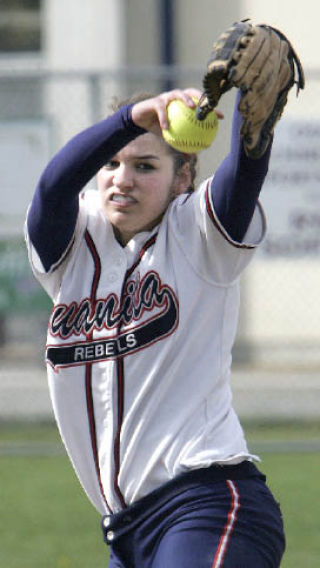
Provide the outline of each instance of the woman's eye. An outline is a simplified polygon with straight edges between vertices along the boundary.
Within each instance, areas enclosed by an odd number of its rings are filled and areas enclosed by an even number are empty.
[[[136,165],[136,168],[139,170],[146,171],[150,171],[154,170],[154,166],[150,163],[141,162]]]
[[[115,160],[109,160],[109,161],[105,163],[103,167],[106,169],[110,170],[115,169],[118,167],[119,163]]]

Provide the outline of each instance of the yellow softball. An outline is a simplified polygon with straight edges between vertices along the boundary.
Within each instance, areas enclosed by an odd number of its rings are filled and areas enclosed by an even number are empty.
[[[195,153],[207,148],[212,144],[216,136],[218,128],[218,118],[215,111],[211,111],[203,121],[199,121],[196,117],[195,108],[191,108],[182,101],[177,99],[169,103],[167,109],[169,128],[162,131],[163,137],[167,143],[177,150],[186,153]]]

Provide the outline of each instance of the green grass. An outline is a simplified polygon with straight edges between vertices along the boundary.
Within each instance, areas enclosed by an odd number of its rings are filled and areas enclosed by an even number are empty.
[[[1,426],[0,431],[0,448],[3,454],[0,458],[0,484],[1,490],[0,509],[1,527],[0,566],[4,568],[107,568],[108,549],[103,541],[100,526],[100,516],[95,510],[85,495],[63,450],[56,428],[50,424],[34,425],[25,425]],[[11,449],[13,455],[6,455]],[[28,450],[31,455],[23,455]]]
[[[319,482],[320,460],[319,453],[309,453],[299,454],[289,453],[287,454],[268,454],[263,457],[263,469],[267,476],[268,482],[281,506],[285,523],[287,543],[287,550],[282,564],[282,568],[318,568],[320,563],[319,517],[320,511]]]
[[[1,491],[0,508],[1,528],[0,567],[8,568],[107,568],[108,551],[103,542],[100,529],[100,517],[86,497],[63,450],[55,427],[51,424],[29,425],[0,425],[0,483]],[[287,549],[281,568],[319,568],[320,546],[318,533],[320,508],[319,485],[320,458],[318,452],[304,451],[303,446],[320,441],[320,427],[319,423],[291,424],[247,425],[246,429],[250,445],[262,456],[261,469],[266,473],[269,484],[281,505],[285,521],[287,538]],[[292,451],[295,441],[299,451]],[[286,440],[290,451],[285,450]]]
[[[103,542],[99,526],[100,518],[84,495],[66,458],[62,456],[50,457],[17,457],[2,457],[0,461],[2,497],[0,506],[1,526],[0,567],[7,568],[97,568],[107,566],[107,548]]]

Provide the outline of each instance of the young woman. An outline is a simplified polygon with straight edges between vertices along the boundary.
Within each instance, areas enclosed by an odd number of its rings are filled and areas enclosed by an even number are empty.
[[[160,133],[167,125],[166,106],[175,97],[194,107],[192,96],[200,96],[199,90],[176,90],[120,107],[113,115],[76,136],[53,159],[42,174],[27,216],[27,240],[33,272],[55,302],[49,324],[46,356],[51,397],[59,429],[72,463],[89,498],[102,516],[104,539],[111,548],[110,568],[149,568],[278,567],[285,547],[281,512],[248,450],[243,431],[233,408],[229,381],[232,349],[237,326],[239,302],[239,277],[264,235],[265,220],[258,198],[268,167],[271,148],[257,161],[246,157],[240,136],[241,116],[235,106],[230,152],[214,175],[193,192],[195,157],[176,152],[165,143]],[[97,173],[99,191],[82,190]]]

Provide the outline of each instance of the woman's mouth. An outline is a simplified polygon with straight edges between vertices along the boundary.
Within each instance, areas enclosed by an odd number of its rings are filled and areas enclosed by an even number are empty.
[[[119,194],[113,194],[111,201],[115,202],[118,204],[123,205],[127,205],[131,204],[136,203],[136,200],[132,197],[127,195]]]

